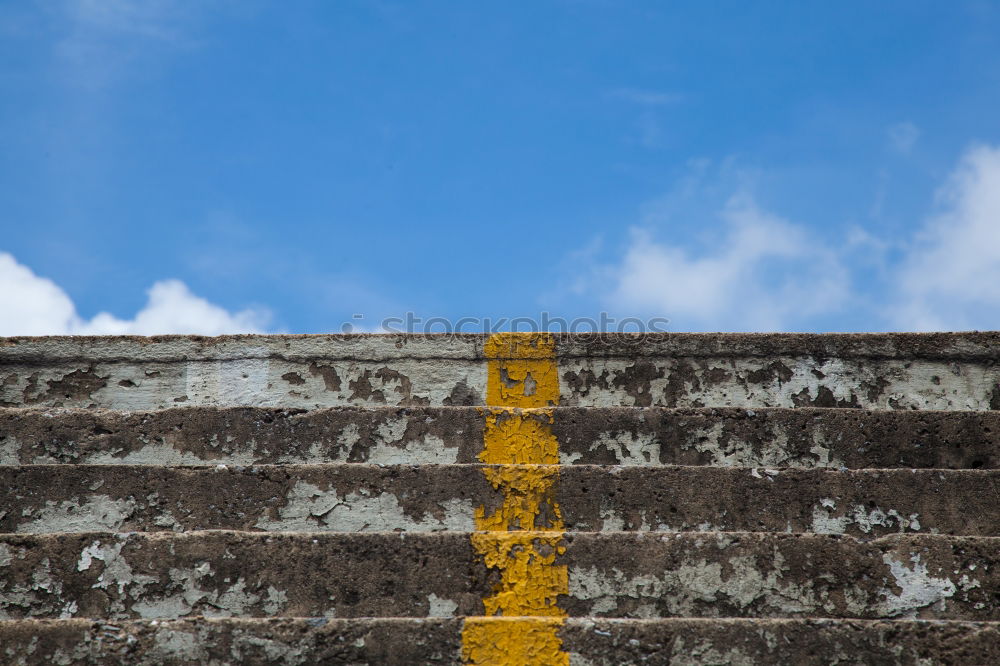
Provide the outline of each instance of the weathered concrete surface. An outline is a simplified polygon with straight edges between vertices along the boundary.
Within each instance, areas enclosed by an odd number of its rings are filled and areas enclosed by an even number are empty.
[[[464,629],[524,627],[496,617],[463,624],[462,616],[540,608],[570,615],[545,627],[572,664],[927,663],[998,664],[1000,515],[1000,333],[921,335],[759,335],[557,336],[537,345],[467,336],[278,336],[0,339],[0,531],[0,663],[458,663]],[[479,455],[525,443],[544,442],[548,466],[487,468]],[[539,580],[537,563],[544,560],[552,606],[503,605]],[[521,414],[488,415],[487,402],[553,408]],[[547,527],[567,532],[505,531]]]
[[[758,664],[818,665],[845,664],[924,666],[930,664],[1000,664],[1000,629],[995,623],[971,623],[904,621],[896,622],[817,620],[702,620],[680,619],[654,620],[579,620],[569,620],[560,634],[575,666],[610,666],[647,664],[677,666],[752,666]]]
[[[733,409],[597,408],[561,408],[554,411],[552,430],[559,442],[562,463],[641,465],[669,464],[739,467],[915,468],[1000,468],[1000,413],[982,412],[883,411],[797,408]]]
[[[393,466],[341,465],[172,468],[152,466],[45,466],[0,467],[0,532],[22,533],[226,530],[377,532],[402,531],[473,531],[475,507],[485,506],[490,515],[503,503],[503,492],[491,486],[479,465]],[[748,531],[835,533],[867,538],[896,533],[1000,536],[1000,514],[995,507],[1000,494],[1000,470],[871,470],[851,471],[754,468],[668,467],[607,467],[576,465],[559,470],[552,496],[568,531]],[[527,529],[544,529],[548,523],[541,512]]]
[[[178,468],[118,465],[114,466],[36,466],[0,468],[0,531],[21,533],[167,531],[218,529],[311,532],[473,531],[474,506],[501,504],[503,494],[492,488],[478,466],[377,466],[363,465]]]
[[[994,566],[1000,538],[892,536],[865,543],[846,537],[758,534],[654,535],[627,533],[623,534],[566,535],[569,564],[569,597],[559,605],[572,616],[636,617],[786,617],[809,616],[873,618],[910,617],[941,619],[1000,620],[1000,610],[995,601],[1000,582]]]
[[[366,619],[340,620],[320,617],[288,619],[207,619],[100,622],[81,620],[46,621],[34,620],[0,623],[0,661],[11,666],[28,666],[38,664],[129,664],[157,666],[164,664],[274,664],[289,665],[320,664],[459,664],[461,619]]]
[[[476,561],[467,534],[304,534],[260,535],[232,532],[203,532],[187,534],[0,535],[0,619],[89,617],[109,619],[182,617],[192,615],[258,617],[272,616],[413,617],[483,614],[483,600],[499,579]],[[986,621],[1000,620],[1000,573],[994,565],[1000,539],[976,537],[894,536],[863,543],[849,537],[758,534],[575,534],[564,536],[565,554],[556,559],[569,570],[569,594],[558,603],[571,616],[654,617],[819,617],[872,619],[902,617]]]
[[[578,466],[562,469],[556,493],[567,531],[724,531],[846,534],[866,538],[896,533],[934,533],[1000,537],[1000,513],[996,508],[1000,492],[1000,473],[977,471],[907,470],[875,470],[849,471],[754,468],[748,469],[699,467],[619,468]]]
[[[426,663],[459,664],[461,619],[357,619],[297,618],[293,619],[228,619],[136,620],[112,623],[83,620],[0,622],[0,657],[13,666],[32,666],[38,664],[217,664],[240,663],[271,664],[385,664],[407,666]],[[994,623],[902,621],[773,620],[604,620],[568,619],[559,634],[574,666],[612,666],[638,664],[685,666],[776,664],[896,664],[906,666],[933,664],[990,664],[1000,662],[1000,628]]]
[[[0,406],[109,407],[120,409],[154,409],[186,404],[296,407],[462,405],[483,404],[487,371],[483,353],[484,336],[254,336],[134,338],[0,338]],[[960,334],[783,335],[555,335],[563,406],[767,407],[863,407],[889,409],[1000,410],[1000,333]]]
[[[403,406],[480,404],[486,369],[484,364],[443,360],[400,359],[391,361],[317,360],[297,362],[266,358],[219,361],[184,361],[148,363],[130,360],[107,363],[85,361],[56,365],[3,365],[0,371],[0,406],[103,407],[125,410],[159,409],[181,405],[276,406],[291,408],[315,408],[333,406]]]
[[[57,409],[0,409],[0,464],[64,463],[177,465],[210,463],[249,464],[364,462],[375,464],[437,464],[474,461],[482,448],[483,415],[476,409],[434,408],[339,408],[310,411],[262,408],[197,408],[187,407],[148,412],[121,412],[106,410]]]
[[[213,337],[178,335],[154,336],[91,336],[1,337],[5,357],[18,361],[71,361],[83,359],[105,362],[126,359],[153,362],[170,362],[196,359],[217,361],[252,358],[311,359],[315,358],[373,360],[400,358],[482,360],[484,343],[488,336],[483,334],[310,334],[306,335],[228,335]],[[597,358],[663,356],[685,357],[742,356],[748,357],[807,356],[826,358],[840,356],[875,359],[1000,360],[1000,332],[835,334],[759,333],[568,334],[552,333],[559,356]]]
[[[17,536],[0,534],[0,619],[30,617],[163,618],[199,615],[222,617],[309,616],[346,617],[417,617],[474,613],[481,609],[483,593],[488,587],[486,568],[475,565],[468,534],[424,535],[390,534],[359,535],[303,534],[258,535],[236,532],[203,532],[187,534],[156,533]]]
[[[307,411],[270,408],[183,407],[149,412],[121,412],[106,410],[0,408],[0,465],[61,463],[190,465],[207,463],[250,464],[365,462],[376,464],[423,464],[474,463],[483,448],[484,412],[479,408],[441,407],[387,408],[338,408]],[[561,463],[639,465],[676,464],[744,467],[911,468],[1000,469],[1000,412],[945,412],[820,409],[681,409],[631,408],[557,408],[552,411],[552,431],[559,442]]]

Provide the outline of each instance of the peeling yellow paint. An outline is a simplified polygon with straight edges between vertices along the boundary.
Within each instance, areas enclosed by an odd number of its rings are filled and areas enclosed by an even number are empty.
[[[569,655],[563,651],[558,632],[567,613],[557,605],[559,595],[568,594],[568,567],[555,564],[556,558],[565,552],[562,514],[555,498],[559,472],[558,442],[552,430],[553,412],[549,408],[559,403],[558,372],[555,359],[555,341],[553,335],[505,333],[491,336],[483,346],[488,368],[483,452],[478,456],[487,466],[482,470],[493,487],[502,491],[503,499],[498,508],[478,507],[475,512],[476,533],[472,534],[472,546],[488,567],[501,573],[491,595],[483,600],[485,617],[466,618],[463,631],[463,659],[470,664],[511,665],[569,665]]]
[[[472,540],[473,548],[484,557],[487,567],[499,569],[501,573],[501,581],[495,586],[493,595],[483,600],[487,616],[544,616],[563,617],[566,613],[556,605],[558,594],[568,594],[568,568],[554,565],[556,556],[564,553],[566,548],[562,544],[562,532],[480,532],[473,535]]]
[[[559,463],[558,441],[552,431],[553,414],[551,409],[535,409],[525,410],[505,408],[488,409],[485,416],[484,449],[478,458],[485,464],[549,464],[554,465]]]
[[[502,333],[490,336],[484,346],[484,354],[487,359],[487,376],[486,399],[488,405],[529,408],[552,406],[559,403],[558,369],[555,360],[555,337],[548,333]]]
[[[484,357],[491,359],[555,359],[555,337],[550,333],[543,332],[529,333],[508,332],[490,335],[484,343]]]
[[[502,465],[483,469],[484,474],[495,489],[503,490],[503,498],[501,507],[489,514],[485,506],[476,507],[475,522],[477,530],[491,532],[515,530],[563,531],[561,512],[555,498],[555,493],[559,470],[557,466],[541,465]]]
[[[559,666],[569,666],[569,655],[561,650],[562,644],[557,632],[563,625],[563,619],[536,617],[506,618],[479,617],[466,619],[462,636],[463,641],[462,654],[466,664],[533,664]]]

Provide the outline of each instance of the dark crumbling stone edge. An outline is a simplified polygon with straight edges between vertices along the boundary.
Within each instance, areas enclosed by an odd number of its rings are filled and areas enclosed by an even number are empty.
[[[98,362],[141,360],[157,362],[265,358],[296,360],[307,358],[382,360],[390,356],[397,358],[482,360],[486,334],[397,334],[227,335],[214,337],[177,335],[151,336],[80,336],[0,337],[0,362],[63,362],[84,360]],[[553,333],[558,357],[639,357],[660,356],[683,357],[842,357],[884,359],[920,359],[1000,361],[1000,331],[970,332],[886,333]]]
[[[393,618],[328,619],[318,618],[152,620],[113,622],[82,620],[0,620],[0,658],[11,664],[77,663],[82,664],[236,663],[373,664],[461,663],[462,618],[405,619]],[[773,663],[824,664],[836,659],[846,663],[887,664],[1000,664],[1000,623],[908,620],[884,621],[833,620],[727,619],[598,620],[568,619],[559,633],[564,650],[600,665],[623,664],[718,663]]]
[[[564,453],[574,455],[580,464],[630,464],[599,439],[609,431],[654,438],[660,444],[657,464],[712,465],[739,449],[758,456],[781,438],[788,461],[769,460],[766,465],[802,467],[1000,469],[1000,411],[861,410],[832,408],[773,408],[561,407],[553,409],[553,430]],[[392,419],[407,419],[406,431],[388,446],[399,448],[432,436],[453,453],[455,463],[476,463],[483,446],[484,407],[336,407],[311,410],[245,407],[181,407],[161,410],[124,412],[106,409],[0,408],[0,446],[9,441],[17,443],[7,455],[18,464],[68,464],[94,462],[97,456],[107,465],[109,455],[123,457],[151,444],[167,446],[189,463],[200,459],[206,464],[229,463],[238,449],[255,464],[295,463],[367,463],[379,443],[378,428]],[[357,429],[357,442],[347,443],[341,434],[347,425]],[[817,458],[817,435],[829,450],[827,461]],[[720,431],[708,442],[703,433],[717,425]],[[218,432],[226,432],[225,441],[218,440]]]

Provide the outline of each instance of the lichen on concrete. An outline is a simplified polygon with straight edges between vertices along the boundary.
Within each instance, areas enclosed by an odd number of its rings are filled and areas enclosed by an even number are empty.
[[[277,509],[277,518],[262,516],[256,523],[257,528],[269,531],[307,531],[378,532],[401,530],[412,531],[469,531],[473,528],[472,503],[456,498],[441,503],[439,519],[429,512],[420,519],[414,519],[403,510],[397,497],[391,493],[368,494],[363,492],[348,492],[342,496],[336,488],[326,490],[305,481],[297,481],[289,492],[285,504]]]
[[[106,495],[101,494],[60,502],[46,501],[44,506],[34,511],[26,508],[21,515],[28,519],[18,523],[17,533],[86,532],[117,532],[136,509],[138,503],[132,498],[115,499]]]
[[[887,552],[883,557],[883,561],[887,564],[899,593],[887,588],[882,593],[883,598],[878,605],[880,614],[886,617],[894,617],[906,614],[915,614],[918,610],[937,604],[944,608],[947,600],[956,594],[956,584],[946,577],[937,577],[930,575],[927,565],[921,561],[919,552],[910,557],[910,564],[898,560]],[[971,590],[974,586],[970,583],[966,587]]]
[[[825,498],[813,507],[811,531],[820,534],[845,534],[851,526],[865,534],[869,534],[880,527],[901,533],[909,531],[915,532],[920,531],[921,527],[918,513],[904,515],[895,509],[884,510],[880,507],[855,504],[842,511],[837,511],[836,500]]]

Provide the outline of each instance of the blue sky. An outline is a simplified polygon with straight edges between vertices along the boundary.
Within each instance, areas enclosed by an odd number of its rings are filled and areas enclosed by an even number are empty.
[[[671,330],[886,330],[1000,328],[1000,2],[506,2],[329,2],[65,0],[0,2],[0,334],[90,332],[337,331],[357,313],[365,329],[411,310],[420,317],[598,316],[669,317]]]

